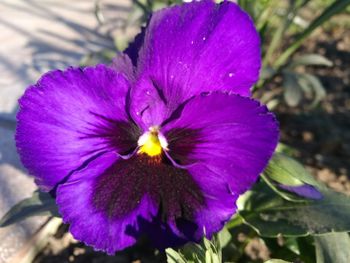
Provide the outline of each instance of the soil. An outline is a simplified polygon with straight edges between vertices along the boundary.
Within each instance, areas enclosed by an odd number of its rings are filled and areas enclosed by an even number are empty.
[[[312,53],[322,54],[335,63],[333,67],[309,67],[305,70],[319,77],[327,92],[326,98],[315,108],[309,108],[310,100],[306,99],[299,105],[293,108],[281,104],[274,110],[280,123],[281,131],[281,142],[293,148],[295,157],[301,161],[318,179],[324,182],[330,187],[336,190],[350,195],[350,181],[348,177],[350,169],[350,52],[350,32],[342,28],[335,27],[326,31],[320,30],[310,38],[300,49],[299,54]],[[162,262],[166,260],[162,254],[154,255],[152,251],[140,247],[129,249],[120,253],[116,256],[108,256],[103,253],[96,252],[73,239],[63,226],[57,234],[51,238],[49,244],[33,262],[38,263],[56,263],[70,262],[99,263],[118,262],[122,263],[129,262]],[[268,259],[268,252],[264,246],[257,244],[255,239],[253,243],[247,246],[246,253],[250,255],[250,259]],[[272,84],[277,94],[281,91],[278,81]]]
[[[307,41],[301,49],[299,54],[314,53],[322,54],[334,63],[333,67],[309,67],[305,70],[319,77],[327,92],[326,98],[315,109],[309,109],[310,101],[305,100],[298,107],[294,108],[281,105],[276,109],[277,117],[280,122],[281,130],[281,142],[293,147],[296,151],[295,155],[319,180],[324,182],[334,189],[338,191],[350,194],[350,184],[348,176],[350,169],[350,52],[350,32],[342,28],[335,27],[329,31],[320,31]]]
[[[140,240],[136,245],[117,254],[112,256],[106,255],[106,253],[94,251],[91,247],[85,246],[83,243],[76,241],[68,231],[68,225],[61,225],[56,234],[50,237],[48,244],[34,260],[33,263],[69,263],[67,262],[81,263],[143,263],[166,262],[166,257],[164,253],[155,253],[153,248],[146,246],[144,241]]]

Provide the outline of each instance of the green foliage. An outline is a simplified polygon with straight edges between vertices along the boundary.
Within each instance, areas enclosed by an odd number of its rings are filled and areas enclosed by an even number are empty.
[[[269,1],[262,1],[268,3],[260,13],[266,15],[255,16],[256,11],[261,8],[259,4],[254,5],[251,1],[243,1],[243,7],[247,7],[247,11],[251,14],[255,21],[263,41],[262,49],[263,51],[263,66],[261,78],[253,90],[257,90],[267,85],[278,77],[282,77],[283,97],[288,106],[296,107],[304,97],[313,98],[310,108],[317,106],[320,101],[326,96],[326,91],[321,82],[316,76],[306,73],[301,73],[296,69],[301,66],[326,66],[330,67],[334,64],[326,58],[318,54],[309,54],[301,55],[294,59],[290,59],[298,49],[313,32],[319,27],[330,20],[333,16],[345,10],[350,3],[350,0],[336,0],[331,3],[319,5],[324,8],[320,15],[311,21],[307,21],[299,16],[302,10],[315,1],[308,0],[286,1]],[[274,108],[280,101],[280,99],[272,99]],[[287,45],[285,39],[292,39]],[[304,21],[302,23],[296,21]]]
[[[328,21],[332,16],[340,12],[340,11],[344,11],[346,7],[350,4],[350,0],[336,0],[330,5],[315,19],[311,22],[309,26],[296,37],[292,43],[281,55],[277,60],[274,65],[278,68],[279,68],[285,64],[288,59],[300,46],[303,42],[313,31],[324,23]]]
[[[329,234],[315,237],[316,255],[317,263],[326,263],[330,262],[335,263],[341,263],[348,262],[350,258],[350,239],[348,233],[331,233]]]
[[[221,248],[220,241],[218,237],[214,237],[212,241],[210,241],[204,238],[201,244],[197,244],[191,243],[186,245],[182,248],[177,251],[171,248],[166,249],[167,259],[168,263],[222,263]]]
[[[333,232],[337,232],[350,231],[350,200],[347,196],[333,192],[334,191],[324,189],[321,193],[325,196],[320,200],[307,200],[295,202],[289,201],[278,195],[261,182],[241,198],[243,203],[239,213],[243,218],[245,222],[255,229],[261,236],[272,237],[278,237],[279,235],[288,236],[298,236],[315,235]]]
[[[261,176],[271,189],[275,191],[279,195],[283,198],[289,201],[300,202],[306,201],[304,199],[296,196],[295,195],[278,188],[275,184],[276,183],[289,186],[298,186],[307,185],[314,186],[315,190],[320,189],[327,189],[321,184],[317,182],[305,169],[302,165],[293,159],[284,154],[279,153],[275,153],[269,163],[264,172]]]
[[[323,56],[316,54],[306,54],[298,57],[292,60],[281,72],[283,77],[284,99],[287,104],[288,105],[293,107],[298,105],[301,101],[304,95],[314,98],[310,108],[317,106],[320,101],[326,96],[326,92],[320,80],[314,75],[306,73],[299,73],[295,70],[300,66],[325,66],[329,67],[334,65],[332,62]]]
[[[326,91],[320,80],[315,76],[310,74],[304,73],[298,73],[291,71],[287,70],[283,70],[282,73],[283,77],[284,99],[287,105],[294,107],[298,105],[301,101],[304,95],[310,97],[314,97],[310,108],[317,106],[320,101],[326,96]]]
[[[282,154],[276,153],[270,162],[263,175],[264,180],[254,186],[255,187],[242,196],[239,201],[239,213],[246,223],[253,227],[260,235],[268,237],[276,237],[280,235],[287,236],[297,236],[316,235],[333,232],[337,232],[350,231],[350,198],[342,194],[332,191],[317,181],[296,161]],[[310,200],[295,196],[278,188],[272,182],[277,182],[284,185],[299,186],[305,184],[311,185],[322,193],[323,198],[319,200]]]
[[[334,66],[333,65],[332,61],[329,60],[323,56],[318,54],[306,54],[301,56],[300,56],[293,60],[291,64],[290,65],[291,68],[295,68],[296,66],[303,65],[307,65],[305,66],[312,65],[330,66]]]
[[[32,216],[39,215],[59,216],[54,198],[51,197],[50,194],[37,191],[36,190],[31,197],[23,200],[11,208],[4,216],[0,221],[0,227],[4,227],[18,222]]]

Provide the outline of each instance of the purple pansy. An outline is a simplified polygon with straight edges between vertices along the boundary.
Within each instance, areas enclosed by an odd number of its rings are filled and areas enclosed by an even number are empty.
[[[177,245],[189,241],[198,241],[205,235],[209,238],[225,224],[236,211],[235,200],[254,183],[272,155],[278,139],[278,126],[273,115],[263,106],[249,97],[251,87],[258,78],[260,63],[259,37],[250,18],[236,4],[226,1],[218,5],[210,1],[201,1],[164,9],[154,14],[146,27],[124,54],[118,55],[111,66],[100,65],[90,67],[51,71],[43,76],[37,84],[28,88],[20,101],[16,139],[18,151],[24,165],[35,178],[41,189],[54,193],[63,221],[70,224],[70,230],[75,238],[110,254],[134,244],[139,236],[146,235],[159,248]]]

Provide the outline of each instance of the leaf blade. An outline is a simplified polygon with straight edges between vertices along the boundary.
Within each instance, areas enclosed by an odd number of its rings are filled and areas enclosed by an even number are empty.
[[[32,196],[28,198],[21,201],[14,206],[1,218],[0,223],[0,227],[5,227],[25,219],[32,216],[38,215],[42,215],[59,216],[56,203],[54,198],[53,198],[47,193],[35,191]]]
[[[350,248],[350,239],[348,233],[333,233],[325,235],[315,237],[316,259],[317,263],[326,263],[330,262],[337,263],[342,263],[347,262],[350,258],[350,250],[347,248]]]
[[[283,236],[290,237],[326,234],[324,233],[350,231],[350,202],[350,198],[344,195],[328,190],[323,191],[324,198],[320,200],[300,202],[289,202],[280,197],[275,195],[265,184],[265,189],[255,190],[250,192],[249,204],[239,211],[240,216],[242,217],[245,223],[255,229],[261,236],[268,237],[276,237],[282,234]]]

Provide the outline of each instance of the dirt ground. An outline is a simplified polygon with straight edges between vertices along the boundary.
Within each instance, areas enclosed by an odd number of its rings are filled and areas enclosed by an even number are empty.
[[[334,28],[326,31],[321,30],[312,36],[302,47],[299,53],[321,53],[333,62],[334,66],[330,68],[324,67],[310,67],[305,70],[317,75],[325,86],[327,93],[326,97],[317,108],[309,109],[310,101],[304,100],[302,104],[295,108],[291,108],[281,104],[275,109],[281,128],[281,142],[295,149],[295,157],[301,161],[317,178],[336,190],[350,195],[350,181],[348,177],[350,169],[350,62],[350,32],[340,28]],[[49,244],[36,259],[34,263],[55,263],[74,262],[78,263],[139,262],[161,262],[165,260],[164,255],[153,255],[151,250],[144,250],[130,249],[110,258],[103,253],[96,252],[73,240],[70,235],[65,233],[64,227],[51,239]],[[258,249],[257,253],[262,252]]]
[[[319,106],[313,109],[309,108],[310,102],[306,100],[299,106],[295,108],[291,108],[284,105],[279,106],[276,111],[281,127],[281,142],[293,147],[296,151],[296,157],[311,170],[314,175],[320,180],[326,183],[335,190],[350,194],[350,184],[348,176],[350,169],[350,31],[339,28],[335,28],[329,31],[320,31],[307,41],[301,49],[300,53],[316,53],[324,55],[334,63],[334,67],[310,67],[305,70],[319,77],[325,88],[327,93],[326,98],[321,102]]]

